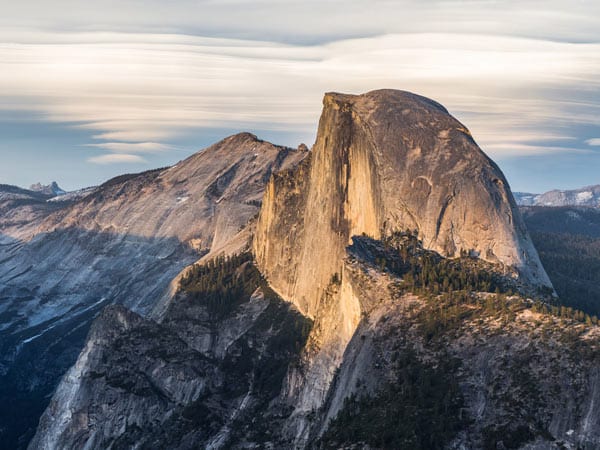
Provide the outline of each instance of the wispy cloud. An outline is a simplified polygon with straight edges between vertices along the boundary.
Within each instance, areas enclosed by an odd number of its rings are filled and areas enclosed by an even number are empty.
[[[194,128],[211,128],[290,130],[313,135],[323,92],[331,90],[357,92],[384,87],[392,87],[415,91],[441,101],[469,127],[482,146],[493,145],[497,156],[502,154],[496,136],[503,136],[507,144],[516,140],[512,136],[548,134],[560,126],[562,134],[569,134],[570,123],[600,125],[600,44],[583,44],[547,41],[516,37],[446,33],[393,34],[305,46],[232,39],[174,35],[99,33],[48,33],[30,36],[26,43],[0,44],[0,84],[0,97],[4,108],[36,110],[55,122],[77,122],[79,127],[94,130],[96,138],[109,141],[88,144],[114,153],[133,154],[170,151],[169,140]]]
[[[156,32],[168,34],[188,34],[254,40],[268,40],[285,43],[304,44],[317,44],[356,37],[400,33],[415,33],[437,31],[443,33],[463,33],[505,35],[574,42],[597,41],[600,36],[600,5],[594,1],[545,0],[543,4],[536,0],[506,0],[500,1],[478,0],[392,0],[263,0],[259,1],[239,0],[179,0],[175,2],[160,0],[97,0],[93,2],[80,2],[72,0],[54,0],[48,3],[37,0],[21,0],[17,2],[7,2],[0,17],[0,29],[30,26],[46,29],[77,31],[101,31]]]
[[[126,154],[107,154],[89,158],[88,161],[91,163],[105,165],[113,164],[117,164],[146,163],[147,161],[142,157],[138,155]]]
[[[84,144],[106,153],[88,160],[97,164],[139,162],[177,150],[171,143],[195,129],[220,129],[290,131],[309,142],[313,137],[324,91],[338,91],[356,93],[385,87],[409,90],[437,99],[469,127],[481,147],[496,158],[590,151],[599,139],[579,134],[581,127],[600,127],[600,2],[546,1],[542,8],[537,0],[476,1],[358,0],[299,1],[187,0],[172,2],[122,0],[98,0],[94,3],[56,0],[49,6],[33,0],[8,3],[0,19],[0,109],[34,112],[52,122],[65,123],[90,131],[94,140],[79,145],[80,158],[89,159]]]
[[[589,146],[600,146],[600,138],[592,138],[585,141]]]
[[[87,144],[85,146],[103,149],[116,153],[156,153],[168,151],[174,149],[174,147],[170,145],[154,142],[137,142],[133,143],[129,142],[107,142],[103,143]]]

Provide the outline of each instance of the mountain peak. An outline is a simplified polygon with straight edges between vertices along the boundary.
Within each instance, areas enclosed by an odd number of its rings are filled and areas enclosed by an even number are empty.
[[[236,141],[241,142],[254,141],[258,143],[264,141],[260,139],[254,134],[249,132],[239,132],[224,139],[224,141]]]
[[[519,205],[524,206],[547,206],[552,207],[569,206],[593,207],[600,208],[600,185],[590,185],[578,189],[568,190],[552,190],[542,194],[538,194],[519,192],[515,193],[515,197]]]
[[[323,103],[351,104],[355,107],[370,108],[374,108],[378,106],[384,106],[397,109],[398,107],[407,108],[414,108],[416,107],[436,109],[448,115],[447,109],[439,103],[431,99],[408,91],[391,89],[380,89],[357,95],[333,92],[329,92],[325,94]]]
[[[50,184],[46,185],[41,184],[40,182],[33,184],[29,188],[29,190],[47,195],[54,196],[58,196],[66,194],[67,192],[61,188],[59,186],[56,181],[52,181]]]
[[[325,93],[316,142],[313,146],[310,171],[299,165],[295,180],[275,180],[267,192],[258,227],[255,247],[259,264],[281,294],[296,301],[300,310],[312,316],[318,308],[320,292],[314,286],[324,286],[339,270],[352,236],[366,234],[378,239],[398,230],[416,230],[425,247],[448,257],[455,257],[466,251],[484,260],[516,270],[524,284],[532,286],[551,286],[517,208],[507,181],[497,165],[482,152],[466,127],[453,117],[437,102],[409,92],[385,89],[358,95]],[[298,212],[295,236],[289,236],[288,229],[293,210]],[[303,260],[280,267],[283,248],[290,250],[289,261]],[[277,217],[285,218],[285,223],[277,223]],[[283,229],[285,236],[277,236]],[[315,281],[315,272],[321,278]]]

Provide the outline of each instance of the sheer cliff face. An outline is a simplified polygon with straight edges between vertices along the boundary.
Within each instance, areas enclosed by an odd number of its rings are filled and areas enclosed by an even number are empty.
[[[551,286],[525,228],[505,178],[497,166],[479,149],[467,129],[434,101],[404,91],[380,90],[357,96],[332,93],[326,95],[310,167],[274,178],[268,187],[254,245],[259,265],[276,289],[308,315],[314,315],[323,292],[334,274],[341,271],[341,261],[351,237],[365,233],[376,238],[395,230],[416,229],[427,247],[449,257],[458,256],[462,250],[474,253],[483,259],[516,269],[523,281],[535,286]]]
[[[305,337],[312,325],[288,302],[280,300],[267,286],[237,298],[217,315],[203,296],[180,291],[158,324],[119,306],[108,306],[94,323],[81,356],[59,385],[30,445],[30,450],[132,448],[206,449],[439,448],[597,449],[600,444],[600,376],[598,372],[600,328],[534,310],[528,300],[477,293],[465,303],[444,296],[428,299],[403,291],[398,276],[380,271],[374,255],[394,252],[382,243],[365,237],[356,239],[344,263],[344,275],[361,307],[361,321],[347,345],[332,384],[323,384],[326,365],[305,372],[304,358],[321,359],[323,352],[315,355],[311,340],[325,332],[314,328],[308,344]],[[294,407],[318,398],[323,388],[327,397],[320,407],[303,410]],[[252,264],[228,268],[243,284],[252,279],[242,275]],[[337,308],[333,302],[323,302],[319,317],[334,316]],[[333,301],[340,288],[335,282],[325,296]],[[295,390],[303,395],[289,399]]]
[[[59,378],[75,360],[93,318],[108,304],[119,303],[143,315],[148,315],[163,298],[172,281],[182,269],[206,253],[235,252],[247,246],[254,218],[258,213],[265,187],[272,172],[291,167],[304,158],[306,153],[264,142],[249,133],[241,133],[223,140],[172,167],[113,179],[76,201],[46,202],[48,196],[11,187],[0,187],[0,368],[0,401],[13,404],[13,408],[0,411],[0,441],[12,448],[19,448],[15,440],[20,435],[31,432]]]
[[[600,445],[598,359],[598,326],[559,317],[521,297],[504,295],[524,287],[550,286],[499,169],[479,150],[466,129],[435,102],[406,92],[378,91],[359,96],[328,94],[312,153],[275,152],[286,156],[253,177],[240,176],[254,166],[229,160],[216,174],[199,166],[212,162],[203,158],[185,176],[180,165],[157,175],[157,186],[178,186],[186,180],[188,190],[200,188],[211,200],[190,196],[188,222],[199,211],[209,211],[190,228],[172,228],[180,214],[164,212],[164,223],[146,231],[143,214],[128,224],[144,233],[213,242],[209,254],[174,283],[179,289],[157,316],[143,318],[120,307],[108,307],[96,322],[77,363],[62,380],[29,448],[220,448],[397,448],[377,439],[417,416],[425,418],[402,438],[426,434],[436,444],[412,448],[554,448],[560,445],[593,449]],[[239,267],[221,258],[204,265],[221,248],[241,248],[238,213],[254,203],[261,191],[253,183],[266,187],[253,241],[253,253]],[[417,230],[424,246],[451,258],[466,250],[491,264],[467,256],[451,261],[409,246],[393,247],[405,229]],[[456,286],[447,279],[459,280],[469,267],[484,269],[500,293],[474,282]],[[433,280],[416,284],[415,274],[424,274],[425,265],[441,264],[426,275]],[[131,208],[114,189],[119,208]],[[160,187],[147,187],[161,200]],[[392,270],[394,261],[409,272]],[[396,422],[380,432],[390,416]],[[227,269],[207,276],[220,265]],[[399,264],[403,251],[411,257]],[[127,194],[136,200],[134,187]]]
[[[382,90],[360,95],[326,94],[316,142],[310,158],[296,168],[274,176],[267,187],[253,245],[258,266],[278,293],[315,321],[301,370],[290,371],[287,394],[296,408],[288,427],[297,442],[304,442],[311,433],[311,413],[322,406],[338,366],[364,312],[357,292],[361,290],[345,274],[344,260],[353,236],[365,234],[377,239],[397,230],[417,230],[426,247],[448,257],[458,256],[465,251],[497,264],[510,272],[517,272],[524,284],[534,288],[551,285],[524,226],[507,183],[500,170],[476,145],[467,129],[438,104],[426,98],[400,91]]]

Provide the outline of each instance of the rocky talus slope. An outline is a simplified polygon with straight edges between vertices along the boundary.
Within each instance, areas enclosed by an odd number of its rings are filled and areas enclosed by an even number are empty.
[[[307,156],[304,152],[276,146],[260,140],[247,132],[226,139],[169,168],[118,177],[74,200],[50,201],[47,194],[10,187],[0,187],[0,401],[13,407],[0,409],[0,448],[24,448],[34,432],[36,424],[60,378],[75,361],[83,345],[92,320],[105,306],[114,303],[122,304],[145,317],[170,295],[170,285],[182,269],[208,253],[237,252],[247,245],[252,221],[258,212],[265,187],[272,172],[291,167]]]
[[[213,252],[175,278],[172,295],[161,296],[150,317],[144,318],[121,307],[107,308],[94,325],[77,362],[64,377],[41,421],[30,449],[121,448],[250,448],[521,449],[598,448],[600,441],[598,373],[598,318],[554,304],[553,288],[541,264],[501,171],[479,149],[466,129],[435,102],[410,93],[386,90],[356,96],[327,93],[315,147],[270,176],[254,233],[230,234],[222,246],[241,253],[224,259]],[[225,242],[242,242],[253,235],[251,253]]]
[[[469,256],[450,261],[424,249],[412,238],[407,242],[356,237],[344,261],[344,273],[360,303],[361,317],[321,406],[312,410],[309,420],[297,414],[296,398],[290,397],[290,385],[297,384],[307,362],[317,326],[270,289],[247,254],[191,269],[159,323],[145,319],[121,307],[108,307],[96,321],[76,365],[66,374],[42,420],[30,449],[114,448],[233,449],[249,448],[482,449],[514,448],[529,449],[597,448],[600,443],[598,371],[600,354],[598,322],[566,308],[550,307],[511,293],[517,286],[515,282]],[[341,291],[341,280],[332,280],[326,292],[332,298]],[[305,437],[298,441],[297,426],[308,426]]]
[[[402,91],[381,90],[358,96],[326,93],[316,141],[310,158],[296,169],[280,173],[268,185],[253,244],[258,266],[278,293],[316,321],[313,352],[307,372],[291,385],[290,395],[297,398],[297,414],[309,418],[312,411],[322,405],[337,366],[360,320],[360,302],[343,273],[343,261],[352,236],[366,234],[377,239],[396,230],[416,230],[426,247],[449,257],[467,252],[516,272],[521,279],[530,286],[551,286],[519,213],[505,178],[498,168],[477,146],[467,129],[438,104],[426,98]],[[326,290],[332,278],[338,276],[342,279],[340,291],[330,298]],[[309,427],[308,422],[296,430],[298,439],[306,439]]]

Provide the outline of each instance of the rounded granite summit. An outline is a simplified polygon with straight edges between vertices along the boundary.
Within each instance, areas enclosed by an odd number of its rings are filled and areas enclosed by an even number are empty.
[[[309,169],[298,170],[297,176],[306,178],[291,183],[290,179],[273,181],[267,189],[256,236],[255,249],[259,264],[281,294],[297,301],[300,309],[311,314],[317,307],[320,292],[315,286],[324,286],[338,270],[352,236],[364,234],[378,238],[397,230],[416,230],[425,247],[450,258],[467,252],[516,272],[524,284],[534,288],[551,285],[523,222],[506,179],[499,168],[477,145],[467,128],[436,101],[404,91],[385,89],[358,95],[326,93],[316,141],[313,147]],[[294,212],[287,207],[288,202],[294,203]],[[291,225],[295,233],[288,233]]]

